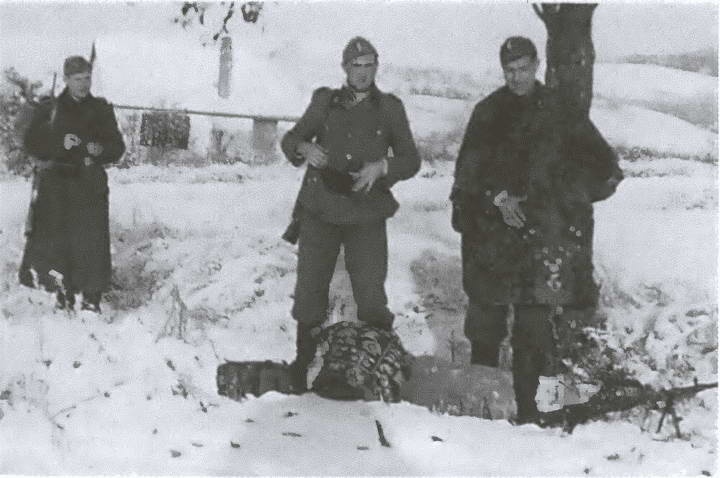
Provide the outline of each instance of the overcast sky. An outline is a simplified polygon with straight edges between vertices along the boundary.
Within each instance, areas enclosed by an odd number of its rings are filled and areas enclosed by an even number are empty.
[[[465,64],[471,57],[495,52],[503,38],[512,34],[525,34],[543,45],[546,31],[528,2],[446,2],[289,3],[285,2],[268,2],[257,25],[245,24],[234,18],[233,32],[260,31],[268,38],[283,37],[286,43],[303,42],[316,45],[319,51],[339,51],[350,36],[357,33],[366,35],[378,43],[382,58],[411,64],[414,56],[423,58],[422,65],[435,61],[441,66]],[[179,11],[179,3],[128,3],[9,2],[0,0],[0,63],[3,67],[14,66],[22,73],[37,77],[46,76],[48,71],[58,70],[64,57],[73,54],[88,54],[93,40],[101,35],[134,32],[150,33],[158,39],[169,38],[181,29],[171,21]],[[603,2],[594,15],[594,39],[599,61],[608,60],[632,53],[674,53],[718,47],[718,7],[712,3],[633,3]],[[212,33],[195,28],[187,34],[206,39]]]

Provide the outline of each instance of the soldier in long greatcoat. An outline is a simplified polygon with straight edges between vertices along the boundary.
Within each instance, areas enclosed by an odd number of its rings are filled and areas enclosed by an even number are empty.
[[[558,311],[563,310],[566,318],[574,311],[592,309],[597,302],[598,288],[593,279],[592,248],[593,221],[592,202],[610,197],[622,177],[615,154],[589,119],[571,122],[563,115],[551,91],[535,79],[538,66],[537,51],[529,39],[513,36],[502,45],[500,55],[506,84],[478,103],[471,116],[458,157],[452,194],[454,228],[462,234],[463,283],[469,300],[464,332],[471,342],[471,363],[497,367],[500,344],[507,332],[506,320],[509,305],[513,305],[516,320],[512,338],[514,383],[519,422],[531,420],[537,411],[535,400],[540,375],[554,375],[555,352],[554,323]]]
[[[388,253],[386,230],[386,220],[396,212],[398,204],[390,190],[395,182],[412,177],[419,169],[420,161],[401,99],[378,90],[374,82],[378,64],[378,54],[372,43],[358,36],[349,42],[343,52],[342,66],[347,76],[347,83],[339,89],[320,88],[314,92],[309,106],[301,118],[282,140],[282,150],[294,165],[308,164],[299,195],[294,216],[299,226],[299,244],[297,277],[292,314],[297,322],[297,357],[293,365],[298,382],[304,385],[308,365],[315,354],[319,327],[327,319],[329,287],[341,245],[344,249],[345,260],[357,306],[359,320],[387,330],[392,327],[393,315],[388,309],[384,285],[387,273]]]
[[[25,148],[36,160],[33,195],[26,233],[27,240],[19,274],[20,282],[29,287],[40,286],[56,293],[58,308],[73,308],[76,293],[82,293],[82,309],[99,312],[101,295],[110,286],[111,264],[108,219],[108,186],[105,165],[118,160],[126,149],[118,128],[112,106],[103,98],[95,97],[90,93],[92,66],[85,58],[75,56],[66,59],[64,65],[64,79],[66,87],[57,99],[50,99],[38,104],[24,137]]]

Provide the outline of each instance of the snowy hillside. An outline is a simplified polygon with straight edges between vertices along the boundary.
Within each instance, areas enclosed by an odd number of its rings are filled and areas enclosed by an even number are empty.
[[[716,77],[654,65],[624,64],[597,64],[594,73],[594,90],[596,97],[602,98],[618,103],[628,103],[649,108],[656,111],[673,115],[692,123],[713,127],[717,130],[718,81]]]
[[[279,116],[300,116],[314,89],[322,85],[339,86],[342,82],[342,71],[336,61],[318,56],[308,47],[289,48],[285,44],[272,45],[250,37],[235,46],[231,96],[227,99],[217,98],[216,84],[219,59],[216,46],[203,47],[196,39],[178,32],[173,41],[151,42],[141,36],[106,35],[97,40],[98,59],[95,74],[95,91],[118,104],[125,104]],[[717,161],[717,81],[709,76],[654,65],[598,64],[595,71],[595,98],[592,115],[599,128],[616,146],[648,150],[660,156],[696,157]],[[377,82],[382,89],[395,93],[405,100],[411,124],[417,131],[416,135],[427,140],[433,155],[448,158],[453,156],[459,146],[465,124],[475,103],[503,83],[499,68],[484,67],[477,71],[461,71],[382,64]],[[212,125],[222,125],[230,130],[248,130],[252,122],[192,116],[191,138],[194,150],[204,156]],[[151,71],[146,68],[147,63],[157,65]]]

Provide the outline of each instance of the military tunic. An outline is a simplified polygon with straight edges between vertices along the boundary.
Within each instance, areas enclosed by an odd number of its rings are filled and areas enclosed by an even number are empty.
[[[337,89],[321,88],[315,91],[309,106],[301,118],[282,140],[282,149],[289,160],[298,167],[305,161],[297,153],[297,145],[304,141],[314,141],[328,153],[328,167],[321,170],[309,164],[298,196],[300,229],[298,266],[293,315],[300,322],[319,324],[326,320],[329,289],[340,247],[344,247],[346,261],[360,320],[386,326],[393,318],[388,310],[384,284],[387,273],[387,258],[386,219],[396,212],[398,205],[389,188],[398,181],[410,178],[419,170],[420,160],[402,103],[396,96],[383,93],[374,86],[367,97],[358,103],[353,102],[353,92],[347,88]],[[388,166],[387,175],[376,182],[369,192],[351,192],[352,180],[348,173],[360,170],[365,163],[379,161],[387,157]]]

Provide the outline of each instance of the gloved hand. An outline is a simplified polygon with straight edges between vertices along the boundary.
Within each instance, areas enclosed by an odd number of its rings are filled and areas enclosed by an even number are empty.
[[[328,163],[327,152],[321,146],[315,143],[304,142],[297,145],[297,152],[311,165],[319,169],[326,168]]]
[[[385,158],[378,161],[366,162],[359,171],[349,173],[355,181],[352,190],[355,192],[360,191],[369,192],[377,180],[383,177],[387,174],[387,159]]]

